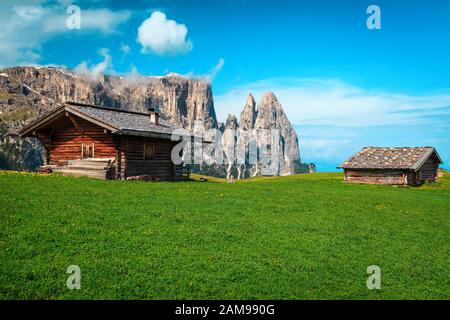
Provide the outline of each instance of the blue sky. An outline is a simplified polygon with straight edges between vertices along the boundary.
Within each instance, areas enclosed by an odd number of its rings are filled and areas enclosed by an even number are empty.
[[[242,109],[248,93],[253,92],[258,100],[263,91],[274,91],[299,134],[302,161],[317,163],[319,170],[330,170],[361,147],[367,145],[392,146],[435,145],[445,162],[450,161],[450,1],[389,0],[293,1],[230,0],[218,1],[39,1],[35,0],[15,1],[4,0],[0,4],[0,66],[23,64],[57,65],[106,73],[156,75],[172,72],[189,75],[211,77],[219,121],[224,119],[228,113],[238,114]],[[69,30],[65,25],[67,8],[72,3],[81,8],[81,29]],[[366,26],[367,6],[377,4],[381,10],[381,30],[369,30]]]

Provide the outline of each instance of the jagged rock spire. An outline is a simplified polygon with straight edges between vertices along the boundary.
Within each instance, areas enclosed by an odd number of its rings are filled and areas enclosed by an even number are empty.
[[[261,98],[261,102],[260,103],[265,105],[278,104],[279,104],[278,100],[274,93],[272,92],[267,92],[263,94]]]
[[[255,128],[266,129],[274,129],[279,127],[277,122],[277,118],[281,117],[284,113],[281,105],[273,92],[269,92],[262,94],[261,100],[258,106],[258,112],[257,117],[255,121]]]
[[[227,121],[226,119],[225,129],[231,129],[235,130],[239,127],[236,116],[231,114],[228,114]]]
[[[240,129],[244,130],[253,129],[254,127],[255,122],[257,113],[256,110],[256,103],[254,98],[252,94],[250,93],[247,98],[247,100],[243,110],[240,115],[240,121],[239,123]]]

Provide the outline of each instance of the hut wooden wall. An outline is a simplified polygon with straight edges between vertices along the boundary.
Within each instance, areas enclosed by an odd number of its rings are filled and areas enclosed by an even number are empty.
[[[176,179],[182,177],[182,167],[174,165],[171,159],[171,152],[176,143],[169,140],[154,139],[150,138],[128,136],[123,138],[122,143],[122,162],[124,163],[122,166],[122,174],[123,178],[146,175],[156,179]],[[144,159],[144,144],[148,144],[146,143],[155,145],[155,155],[150,159]]]
[[[68,162],[68,160],[78,160],[82,158],[82,144],[94,144],[94,158],[114,158],[116,155],[116,149],[115,144],[111,135],[104,132],[103,128],[101,128],[91,123],[79,118],[74,118],[77,124],[82,131],[82,135],[78,130],[70,119],[68,117],[60,120],[60,123],[55,124],[55,129],[49,134],[50,144],[50,153],[49,164],[64,164]]]
[[[399,170],[367,170],[345,169],[345,181],[351,183],[377,184],[395,184],[400,185],[408,183],[408,176],[407,172]]]
[[[433,154],[427,161],[423,164],[418,173],[418,178],[423,181],[428,181],[432,182],[436,181],[437,176],[438,172],[439,162],[438,158]]]

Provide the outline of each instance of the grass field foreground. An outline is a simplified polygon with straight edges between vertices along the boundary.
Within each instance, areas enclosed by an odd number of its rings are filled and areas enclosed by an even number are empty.
[[[53,175],[46,176],[26,173],[0,172],[0,299],[450,299],[449,264],[450,258],[450,175],[446,172],[439,182],[418,188],[375,185],[356,185],[344,184],[341,173],[322,173],[284,177],[261,177],[229,184],[220,179],[204,182],[151,183],[122,181],[102,181]],[[379,265],[382,273],[382,290],[368,290],[366,286],[366,268],[371,265]],[[68,265],[78,265],[81,269],[81,290],[69,290],[66,286]]]

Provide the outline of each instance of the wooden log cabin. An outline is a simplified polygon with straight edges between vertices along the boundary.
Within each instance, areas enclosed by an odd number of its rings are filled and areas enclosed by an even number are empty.
[[[177,128],[160,119],[158,114],[154,109],[147,113],[142,113],[106,108],[83,104],[67,102],[61,106],[23,128],[18,134],[22,137],[37,137],[45,149],[45,163],[42,169],[49,172],[57,172],[68,175],[83,176],[104,179],[179,180],[187,177],[182,165],[175,165],[171,159],[171,151],[178,142],[171,140],[173,130]]]
[[[410,147],[396,148],[374,147],[365,147],[343,163],[337,168],[344,169],[345,181],[351,183],[378,184],[410,185],[415,186],[423,184],[425,182],[433,182],[437,180],[439,164],[443,162],[434,147]]]

